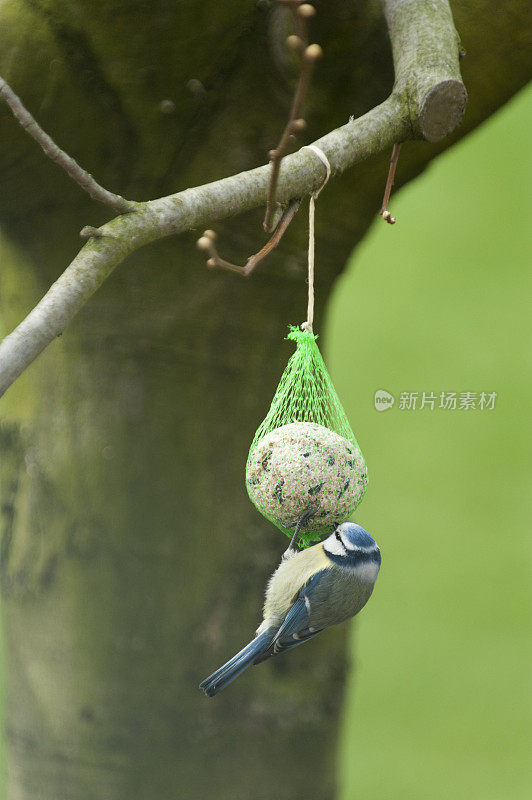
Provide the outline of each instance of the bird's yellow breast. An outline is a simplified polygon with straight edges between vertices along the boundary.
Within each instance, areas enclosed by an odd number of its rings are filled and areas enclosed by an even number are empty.
[[[290,558],[282,562],[272,576],[267,586],[263,613],[265,622],[269,624],[278,624],[282,621],[300,589],[316,572],[332,566],[331,562],[326,556],[323,550],[323,545],[320,543],[300,552]]]

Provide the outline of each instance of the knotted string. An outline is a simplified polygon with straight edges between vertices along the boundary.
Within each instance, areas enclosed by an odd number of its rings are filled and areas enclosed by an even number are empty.
[[[309,235],[308,258],[308,299],[307,318],[305,322],[301,324],[301,328],[312,333],[313,331],[314,307],[314,269],[315,247],[315,202],[321,192],[329,180],[331,173],[331,167],[328,158],[320,148],[312,144],[304,147],[300,149],[311,149],[319,158],[326,169],[326,176],[323,182],[319,188],[311,194],[309,204]]]

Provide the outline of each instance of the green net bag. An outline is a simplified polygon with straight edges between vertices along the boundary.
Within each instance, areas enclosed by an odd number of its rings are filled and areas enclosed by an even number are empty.
[[[297,348],[287,364],[267,415],[257,430],[250,448],[246,469],[246,485],[249,497],[260,512],[288,536],[293,536],[297,524],[300,543],[304,545],[317,541],[350,515],[362,498],[367,486],[367,467],[344,410],[339,400],[316,343],[317,336],[310,331],[291,326],[287,339],[295,341]]]

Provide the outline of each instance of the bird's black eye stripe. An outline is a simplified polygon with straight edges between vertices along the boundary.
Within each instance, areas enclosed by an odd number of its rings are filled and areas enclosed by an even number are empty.
[[[338,531],[336,531],[335,533],[335,537],[341,544],[342,542],[341,536]]]

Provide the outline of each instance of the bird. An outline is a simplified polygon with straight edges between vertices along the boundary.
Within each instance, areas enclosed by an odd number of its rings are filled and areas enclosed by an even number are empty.
[[[212,697],[228,686],[249,667],[302,644],[330,626],[340,623],[357,614],[365,605],[371,596],[381,565],[381,550],[371,535],[358,524],[346,522],[340,524],[324,541],[299,551],[292,547],[294,539],[267,584],[262,621],[253,639],[232,658],[203,681],[199,686],[207,696]]]

